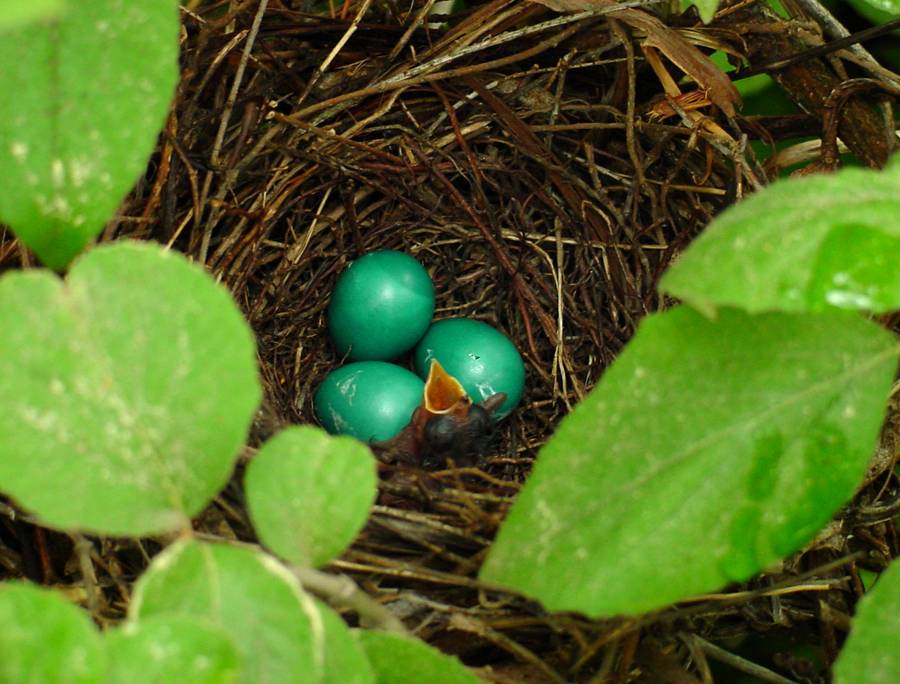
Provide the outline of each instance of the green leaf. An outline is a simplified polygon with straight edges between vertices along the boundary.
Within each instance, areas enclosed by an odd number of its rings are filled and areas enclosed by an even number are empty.
[[[244,682],[255,684],[290,682],[304,683],[371,684],[372,675],[364,656],[343,623],[304,592],[294,577],[274,558],[248,548],[186,541],[175,544],[158,556],[138,582],[129,615],[139,622],[150,616],[180,614],[205,619],[224,630],[237,646],[244,663]]]
[[[421,641],[394,634],[369,630],[358,630],[355,634],[362,645],[376,673],[375,684],[420,684],[424,682],[430,684],[478,684],[479,679],[462,665],[458,659],[445,655]]]
[[[0,31],[38,20],[50,19],[59,15],[66,7],[65,0],[0,0]]]
[[[900,262],[881,252],[884,248],[896,250],[900,236],[900,160],[896,160],[882,172],[849,168],[838,173],[780,181],[731,207],[716,218],[663,277],[659,288],[708,313],[720,306],[735,306],[754,312],[773,310],[804,312],[834,306],[883,312],[900,308]]]
[[[226,483],[261,395],[252,334],[226,290],[182,256],[147,243],[122,242],[94,249],[74,264],[65,283],[48,271],[9,272],[0,278],[0,442],[0,488],[54,527],[84,529],[106,534],[139,536],[184,527]]]
[[[768,0],[768,4],[771,9],[783,19],[791,19],[791,14],[785,9],[781,0]],[[833,10],[834,0],[827,0],[824,4],[826,7]]]
[[[355,638],[339,615],[321,601],[315,600],[325,628],[325,675],[322,681],[326,684],[376,684],[373,668],[363,648]]]
[[[686,11],[692,6],[696,6],[702,20],[705,24],[711,22],[719,6],[720,0],[680,0],[680,7],[682,12]]]
[[[833,229],[825,236],[812,269],[807,298],[811,309],[824,310],[823,302],[836,307],[874,311],[889,311],[900,307],[900,268],[897,264],[897,257],[900,253],[900,238],[864,225],[843,225]]]
[[[857,13],[874,24],[883,24],[900,16],[900,0],[848,0],[849,3]],[[900,33],[895,29],[894,35]]]
[[[896,640],[900,632],[900,562],[895,560],[881,576],[875,587],[860,600],[850,634],[834,667],[834,684],[895,684],[900,681],[900,651]]]
[[[900,0],[864,0],[866,4],[883,12],[890,15],[892,19],[900,15]]]
[[[33,23],[4,32],[0,45],[0,150],[0,175],[4,180],[0,201],[0,217],[48,266],[60,270],[99,233],[147,163],[168,110],[178,75],[178,3],[174,0],[131,2],[123,0],[92,0],[88,2],[72,2],[57,21]]]
[[[857,568],[857,574],[858,574],[863,587],[865,591],[869,591],[878,579],[878,573],[864,568]]]
[[[240,681],[241,661],[235,645],[222,629],[188,617],[177,615],[160,615],[136,622],[130,622],[103,635],[108,659],[107,684],[169,684],[174,681],[183,684],[231,684]]]
[[[890,334],[853,313],[837,311],[809,315],[769,314],[755,316],[725,308],[713,322],[686,306],[645,318],[635,336],[588,397],[567,416],[543,450],[488,555],[480,578],[519,590],[554,610],[574,610],[594,616],[639,613],[747,578],[806,543],[855,490],[873,452],[896,365],[897,343]]]
[[[377,493],[375,461],[370,450],[360,442],[348,437],[330,437],[322,430],[309,426],[289,428],[277,435],[262,447],[248,468],[245,478],[246,500],[254,526],[261,540],[272,550],[291,563],[298,565],[319,566],[338,556],[352,541],[364,524]]]
[[[5,583],[0,588],[0,681],[21,684],[104,684],[104,662],[100,636],[88,616],[56,592],[23,583]]]

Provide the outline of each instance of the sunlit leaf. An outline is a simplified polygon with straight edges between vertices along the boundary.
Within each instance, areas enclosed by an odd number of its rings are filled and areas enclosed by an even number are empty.
[[[66,7],[66,0],[0,0],[0,32],[37,20],[44,20],[58,16]],[[0,33],[0,40],[2,40],[3,33]]]
[[[235,645],[223,630],[195,619],[179,615],[159,615],[136,622],[129,622],[104,634],[108,665],[105,684],[169,684],[174,681],[180,684],[233,684],[240,681],[241,661]]]
[[[720,0],[680,0],[681,11],[685,11],[695,5],[704,23],[709,23],[713,18],[720,4]]]
[[[481,579],[511,587],[540,600],[550,610],[574,610],[592,615],[635,614],[746,579],[805,543],[854,492],[873,452],[896,366],[898,344],[891,335],[855,314],[837,311],[806,315],[768,314],[755,316],[724,308],[713,322],[685,306],[645,318],[635,336],[588,397],[567,416],[543,450],[490,551],[482,571]]]
[[[71,1],[58,19],[25,24],[5,31],[0,38],[0,169],[4,189],[0,194],[0,217],[50,267],[61,270],[102,228],[145,167],[163,124],[178,76],[178,3],[174,0],[135,2],[127,0]]]
[[[228,292],[199,267],[191,264],[182,256],[149,244],[122,242],[94,249],[74,264],[65,283],[48,270],[9,272],[0,278],[0,487],[51,526],[136,536],[184,527],[226,483],[261,395],[252,334]]]
[[[0,586],[0,681],[18,684],[105,684],[103,651],[99,634],[87,614],[53,591],[22,583],[7,583]]]
[[[883,24],[896,18],[900,17],[900,0],[847,0],[854,10],[874,24]],[[900,35],[900,31],[896,30],[894,32],[895,36]]]
[[[151,616],[176,614],[205,619],[229,635],[238,649],[243,662],[243,682],[250,684],[279,684],[284,682],[336,684],[370,684],[374,681],[368,663],[343,622],[304,592],[294,577],[275,558],[249,548],[194,542],[179,542],[160,555],[137,583],[129,617],[139,622]]]
[[[885,312],[900,308],[900,260],[893,257],[900,242],[900,158],[882,172],[850,168],[835,174],[780,181],[728,209],[715,219],[662,278],[661,289],[708,313],[720,306],[736,306],[752,312],[775,310],[803,312],[835,307]]]
[[[273,551],[293,564],[317,566],[330,561],[345,549],[363,526],[376,496],[376,469],[372,453],[363,443],[348,437],[331,437],[321,430],[310,426],[288,428],[273,438],[262,447],[248,468],[245,477],[246,499],[255,529],[265,544]]]
[[[356,635],[362,645],[376,673],[376,684],[478,684],[479,679],[462,665],[457,659],[443,654],[419,640],[389,633],[370,630],[358,630]]]
[[[834,684],[895,684],[900,681],[900,652],[897,641],[900,630],[900,562],[895,561],[881,576],[873,589],[859,602],[850,634],[834,667]]]

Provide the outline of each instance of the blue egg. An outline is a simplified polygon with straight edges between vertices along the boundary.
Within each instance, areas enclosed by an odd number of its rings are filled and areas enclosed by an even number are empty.
[[[497,329],[484,322],[462,318],[451,318],[434,323],[417,346],[414,356],[416,371],[422,377],[427,377],[432,359],[436,359],[450,375],[457,379],[474,402],[480,402],[497,393],[504,392],[508,397],[494,415],[498,420],[511,412],[520,401],[524,392],[525,369],[521,355],[511,340]]]
[[[370,253],[353,262],[340,276],[333,292],[328,311],[329,330],[338,354],[353,360],[391,360],[410,350],[422,336],[430,324],[435,304],[435,294],[432,282],[425,268],[410,255],[397,251],[385,250]]]
[[[409,423],[413,413],[423,400],[424,381],[413,373],[397,365],[378,361],[366,361],[348,364],[329,373],[317,389],[314,398],[314,408],[320,423],[329,433],[349,435],[365,442],[375,442],[389,439],[395,436]]]

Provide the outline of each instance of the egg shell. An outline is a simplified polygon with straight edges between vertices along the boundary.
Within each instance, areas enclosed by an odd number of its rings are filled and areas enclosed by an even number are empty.
[[[435,300],[434,286],[425,268],[409,254],[390,250],[370,253],[351,263],[338,279],[328,310],[329,331],[338,354],[353,360],[391,360],[412,349],[427,330],[434,312]]]
[[[423,378],[427,377],[432,359],[437,359],[446,371],[460,382],[473,401],[479,402],[499,392],[504,392],[509,396],[494,415],[498,420],[506,416],[520,402],[524,388],[525,369],[521,355],[510,339],[500,331],[484,322],[462,318],[451,318],[434,323],[417,346],[414,357],[416,372]]]
[[[329,433],[349,435],[366,442],[381,441],[394,437],[408,424],[414,411],[422,401],[425,383],[409,370],[390,363],[375,361],[367,361],[348,364],[329,373],[316,390],[314,401],[315,412],[321,424]]]

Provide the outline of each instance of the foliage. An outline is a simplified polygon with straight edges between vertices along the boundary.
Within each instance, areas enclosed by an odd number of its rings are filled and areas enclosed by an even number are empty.
[[[854,10],[874,24],[882,24],[900,17],[900,0],[847,0]],[[893,33],[897,34],[897,30]]]
[[[225,484],[260,398],[252,334],[227,292],[207,274],[180,255],[146,244],[122,242],[92,250],[73,265],[65,282],[45,269],[9,273],[0,278],[0,371],[5,381],[0,385],[0,479],[5,490],[51,525],[118,535],[151,534],[184,527]]]
[[[448,684],[477,684],[479,680],[456,660],[447,658],[434,649],[417,640],[393,634],[371,630],[356,631],[356,636],[369,657],[375,672],[376,684],[415,684],[438,681]]]
[[[105,681],[109,684],[166,684],[175,681],[185,684],[233,684],[239,681],[241,670],[241,660],[234,642],[224,630],[206,622],[182,615],[164,615],[129,623],[108,632],[104,635],[108,664]]]
[[[660,287],[699,309],[710,313],[718,306],[737,306],[752,312],[779,310],[792,312],[821,311],[837,307],[882,313],[900,308],[900,276],[892,258],[900,246],[900,160],[895,159],[883,172],[849,168],[838,174],[804,178],[778,183],[723,212],[662,279]]]
[[[701,18],[705,23],[709,23],[713,19],[721,0],[680,0],[680,7],[683,12],[693,6],[696,7]]]
[[[568,415],[543,449],[528,482],[519,495],[482,569],[482,579],[514,587],[556,610],[575,610],[598,616],[643,612],[750,576],[803,545],[853,493],[872,454],[896,363],[896,344],[890,335],[856,315],[839,312],[800,315],[776,314],[755,315],[724,308],[713,321],[684,306],[648,317],[587,399]]]
[[[783,181],[722,213],[664,277],[660,286],[697,307],[697,313],[682,307],[649,317],[592,393],[568,418],[546,445],[530,479],[523,488],[482,569],[482,579],[522,590],[555,609],[577,609],[597,615],[642,612],[753,574],[806,543],[833,512],[851,496],[872,453],[896,367],[897,341],[878,327],[840,308],[888,310],[900,302],[900,269],[882,248],[900,233],[897,205],[900,165],[896,160],[885,172],[846,170],[829,177]]]
[[[316,566],[323,565],[337,556],[350,544],[365,522],[376,495],[376,475],[375,464],[369,449],[359,441],[348,437],[331,438],[324,431],[308,426],[288,428],[264,445],[248,468],[244,483],[248,507],[257,533],[267,546],[289,562],[297,565]]]
[[[176,614],[205,619],[230,636],[237,646],[243,662],[243,681],[248,683],[309,682],[360,684],[371,682],[364,657],[343,622],[329,619],[324,615],[329,609],[319,605],[302,590],[298,581],[278,562],[261,552],[248,548],[193,542],[181,542],[170,547],[154,561],[138,582],[130,610],[130,617],[139,622],[151,616]]]
[[[26,3],[19,0],[0,0],[0,30],[23,25],[38,19],[47,19],[55,17],[62,13],[66,7],[65,0],[31,0]]]
[[[894,562],[881,576],[875,586],[858,604],[856,618],[850,635],[834,668],[835,684],[891,684],[900,681],[900,652],[897,648],[897,636],[900,631],[900,563]]]
[[[96,0],[70,3],[54,21],[30,23],[5,30],[0,37],[0,113],[0,176],[5,180],[0,199],[0,220],[15,227],[17,235],[50,267],[61,270],[101,229],[145,166],[169,106],[178,76],[178,6],[176,1],[132,2],[125,0]]]
[[[523,591],[547,607],[603,615],[642,612],[748,576],[804,544],[857,487],[875,441],[896,364],[897,341],[859,313],[896,310],[900,297],[897,253],[899,163],[882,172],[845,171],[830,177],[781,182],[725,212],[683,256],[661,285],[686,303],[650,317],[602,380],[548,442],[484,565],[482,578]],[[65,281],[46,269],[6,274],[0,281],[0,489],[48,526],[126,536],[178,531],[184,536],[159,554],[137,584],[126,624],[101,634],[83,613],[49,590],[13,583],[0,588],[0,679],[27,682],[171,681],[282,682],[475,681],[459,662],[404,636],[351,631],[337,614],[305,592],[292,567],[252,546],[203,543],[191,538],[189,522],[226,483],[260,397],[252,337],[232,300],[201,268],[157,246],[122,243],[91,249],[71,265]],[[0,215],[51,269],[65,268],[98,232],[147,161],[175,83],[178,26],[175,2],[73,2],[54,20],[33,21],[60,6],[44,1],[32,15],[0,2],[0,87],[17,95],[0,104],[0,173],[5,179]],[[374,498],[375,466],[363,446],[307,428],[290,429],[263,446],[246,474],[247,501],[260,538],[289,564],[318,566],[339,554],[359,530]],[[896,565],[860,605],[858,624],[836,671],[843,681],[891,681],[897,678],[885,621],[897,614]],[[704,2],[699,9],[708,20],[717,4]],[[883,671],[889,679],[862,678]]]
[[[102,684],[103,655],[100,637],[87,615],[67,602],[56,592],[22,583],[10,582],[0,586],[0,659],[0,681],[27,684]]]

